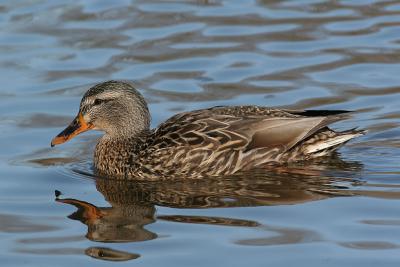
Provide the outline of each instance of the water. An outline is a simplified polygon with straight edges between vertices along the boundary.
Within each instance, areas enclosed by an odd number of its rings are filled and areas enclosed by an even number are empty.
[[[0,261],[2,266],[108,266],[119,260],[119,265],[164,266],[398,266],[400,259],[400,169],[399,165],[400,83],[400,4],[396,1],[206,1],[38,1],[1,1],[0,6],[0,139]],[[97,179],[91,176],[92,149],[98,133],[87,133],[62,146],[50,148],[50,141],[75,115],[82,95],[92,84],[109,79],[132,80],[149,102],[154,126],[177,112],[217,105],[251,104],[306,109],[348,109],[357,111],[352,119],[335,125],[339,130],[358,126],[369,130],[369,134],[350,143],[332,158],[264,173],[258,172],[212,180],[154,183],[127,183]],[[55,190],[62,194],[56,199]]]

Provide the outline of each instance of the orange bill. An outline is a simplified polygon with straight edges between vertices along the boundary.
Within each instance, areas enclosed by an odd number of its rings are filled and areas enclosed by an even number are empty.
[[[62,132],[52,139],[51,144],[52,148],[56,145],[61,144],[71,139],[77,135],[81,133],[89,130],[93,128],[93,125],[89,124],[86,123],[81,113],[79,113],[76,118],[72,121],[70,125],[62,131]]]

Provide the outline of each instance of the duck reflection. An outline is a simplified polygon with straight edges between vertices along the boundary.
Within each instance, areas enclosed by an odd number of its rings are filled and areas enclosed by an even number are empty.
[[[157,234],[147,230],[145,226],[159,220],[164,220],[174,222],[249,227],[256,227],[260,224],[254,221],[231,218],[200,216],[170,215],[161,215],[155,216],[156,210],[155,205],[182,209],[193,208],[241,207],[267,205],[286,205],[318,200],[336,196],[344,196],[349,195],[346,190],[343,181],[350,182],[357,181],[348,178],[344,179],[325,176],[324,172],[330,167],[325,165],[323,170],[316,165],[312,168],[305,166],[294,166],[277,168],[270,172],[263,170],[239,174],[234,176],[194,180],[151,182],[125,181],[99,178],[95,180],[97,189],[111,206],[107,207],[98,207],[93,204],[80,200],[69,198],[56,198],[57,202],[73,205],[78,209],[68,217],[74,220],[78,220],[87,225],[88,229],[86,237],[92,241],[105,242],[138,242],[157,238]],[[86,250],[89,256],[109,260],[125,260],[137,258],[138,254],[116,251],[105,248],[90,248]],[[361,167],[359,163],[347,163],[340,161],[336,161],[342,171],[347,172],[346,177],[357,172]]]
[[[113,203],[111,207],[97,207],[90,203],[84,201],[73,199],[55,199],[59,202],[73,205],[77,207],[77,211],[69,216],[67,216],[71,219],[80,221],[88,226],[87,238],[93,241],[102,242],[126,242],[151,240],[157,237],[155,234],[143,228],[143,226],[154,222],[155,209],[154,205],[142,203],[119,204]]]

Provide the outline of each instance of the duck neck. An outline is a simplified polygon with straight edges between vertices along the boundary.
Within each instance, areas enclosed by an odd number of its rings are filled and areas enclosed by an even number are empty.
[[[100,139],[96,146],[94,154],[94,165],[96,169],[100,173],[104,175],[115,176],[123,176],[126,172],[126,168],[132,165],[135,160],[136,156],[143,148],[145,144],[145,140],[149,133],[149,130],[137,134],[133,136],[128,136],[122,135],[118,136],[114,136],[106,134],[102,137]]]

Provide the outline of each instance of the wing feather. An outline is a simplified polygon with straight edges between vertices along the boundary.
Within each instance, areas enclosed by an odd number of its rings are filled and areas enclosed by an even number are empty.
[[[273,109],[265,109],[260,116],[251,110],[245,114],[236,112],[236,114],[219,107],[212,109],[198,110],[198,111],[179,114],[166,121],[155,132],[158,136],[154,140],[161,141],[172,146],[181,146],[202,147],[206,149],[212,148],[215,151],[222,151],[232,149],[240,149],[244,152],[259,148],[278,148],[282,151],[288,151],[299,143],[319,130],[336,121],[343,119],[339,112],[331,116],[318,116],[314,113],[304,113],[311,116],[301,116],[282,111],[275,114]]]

